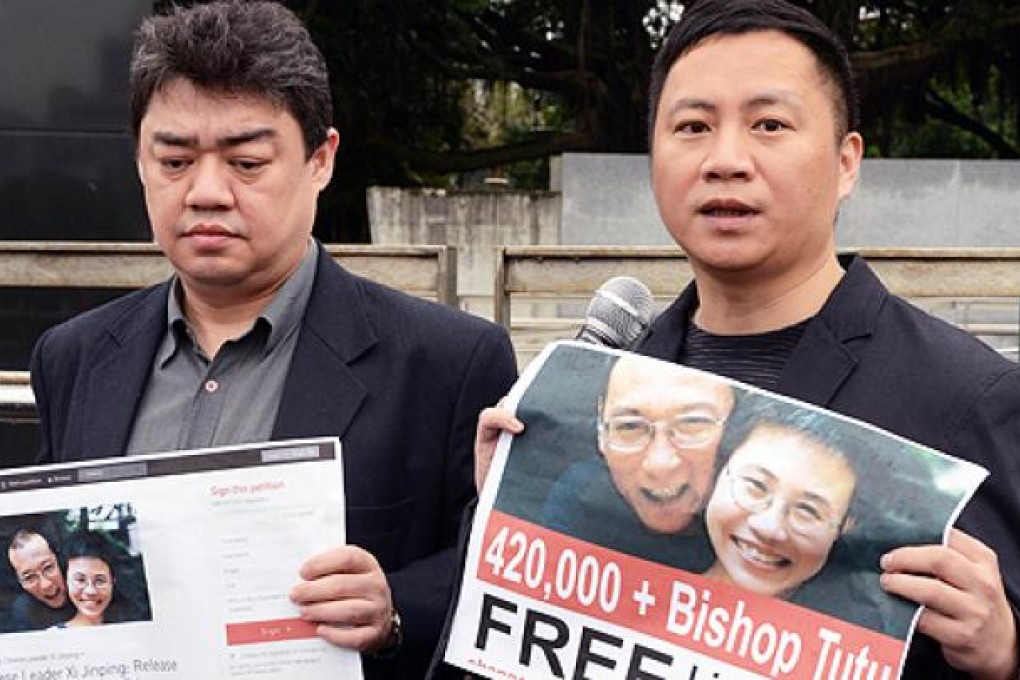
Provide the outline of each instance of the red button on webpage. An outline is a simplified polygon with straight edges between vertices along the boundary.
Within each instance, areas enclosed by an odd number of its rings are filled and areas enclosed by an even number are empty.
[[[228,646],[283,641],[287,640],[308,639],[315,637],[316,624],[299,619],[281,619],[273,620],[233,623],[226,626]]]

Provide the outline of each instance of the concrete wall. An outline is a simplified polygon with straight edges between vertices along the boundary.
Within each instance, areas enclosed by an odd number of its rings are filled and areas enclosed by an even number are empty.
[[[1006,161],[913,160],[865,160],[856,192],[843,207],[837,232],[838,245],[846,247],[1020,246],[1020,162]],[[648,160],[645,155],[567,154],[563,157],[561,178],[563,195],[562,240],[564,244],[602,244],[666,245],[671,242],[660,221],[649,187]]]
[[[560,195],[549,192],[480,191],[449,192],[442,190],[375,187],[368,191],[368,206],[373,244],[453,245],[457,247],[458,290],[463,308],[491,317],[495,269],[494,247],[501,245],[550,245],[559,243]]]

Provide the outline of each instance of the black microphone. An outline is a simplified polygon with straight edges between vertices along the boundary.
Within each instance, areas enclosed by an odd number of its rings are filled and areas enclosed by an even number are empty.
[[[654,306],[652,295],[648,287],[636,278],[622,276],[612,278],[604,283],[595,293],[587,309],[585,321],[575,339],[593,344],[616,349],[628,349],[634,346],[644,335],[653,318]]]

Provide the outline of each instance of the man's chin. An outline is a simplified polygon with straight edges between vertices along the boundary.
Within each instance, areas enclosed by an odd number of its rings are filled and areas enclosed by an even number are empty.
[[[688,529],[693,521],[693,513],[680,512],[672,514],[668,517],[654,516],[645,516],[640,518],[645,527],[652,533],[661,534],[673,534],[680,533]]]
[[[42,601],[49,607],[53,609],[60,609],[65,606],[67,601],[66,597],[62,598],[47,598]]]

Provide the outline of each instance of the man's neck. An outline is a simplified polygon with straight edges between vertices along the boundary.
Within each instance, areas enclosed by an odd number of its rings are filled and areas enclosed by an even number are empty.
[[[276,289],[266,291],[264,294],[239,300],[227,301],[207,298],[192,294],[185,287],[182,309],[190,327],[195,335],[195,340],[208,357],[213,358],[225,342],[242,336],[251,328],[258,316],[271,299]]]
[[[702,329],[719,335],[746,335],[763,333],[792,326],[817,314],[843,276],[844,272],[834,252],[816,266],[802,274],[794,274],[781,279],[751,283],[745,281],[732,281],[705,274],[696,277],[700,305],[694,315],[694,322]]]
[[[182,312],[195,336],[195,340],[208,358],[213,359],[225,342],[240,337],[250,330],[259,316],[277,293],[301,266],[307,251],[303,251],[281,276],[260,284],[214,285],[202,286],[188,283],[182,276],[180,280],[182,295],[180,302]]]

